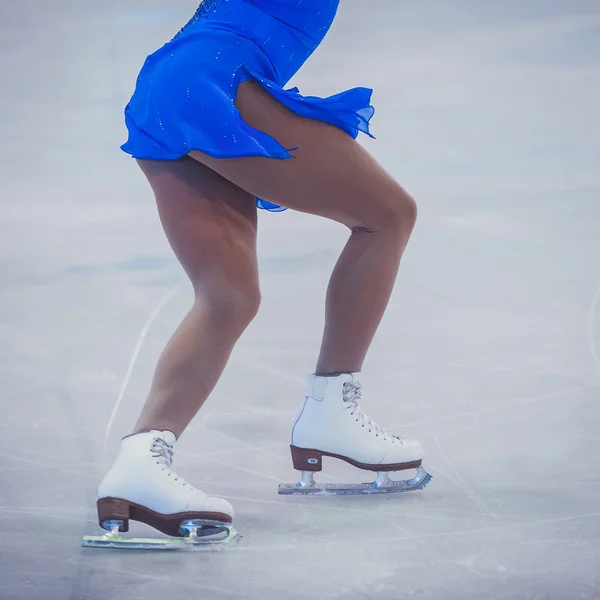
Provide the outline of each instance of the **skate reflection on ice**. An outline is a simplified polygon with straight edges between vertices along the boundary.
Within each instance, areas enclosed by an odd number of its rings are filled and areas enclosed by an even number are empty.
[[[423,490],[433,477],[421,467],[417,467],[415,476],[411,479],[394,481],[389,476],[389,472],[378,472],[375,480],[369,483],[349,484],[319,484],[314,481],[313,472],[307,471],[301,471],[301,480],[295,484],[280,484],[278,493],[284,495],[302,494],[307,495],[355,495],[385,493],[393,493]]]
[[[210,550],[219,550],[238,543],[243,538],[230,524],[209,520],[188,520],[182,522],[180,528],[181,537],[145,538],[131,538],[120,535],[121,521],[107,521],[103,523],[106,533],[102,536],[85,536],[82,543],[82,547],[136,549],[193,551]]]

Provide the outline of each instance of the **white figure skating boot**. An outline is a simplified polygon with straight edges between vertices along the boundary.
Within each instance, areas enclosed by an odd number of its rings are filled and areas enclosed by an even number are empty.
[[[176,438],[172,432],[155,430],[129,436],[122,440],[120,451],[114,464],[99,486],[97,506],[99,525],[111,534],[100,538],[87,537],[88,542],[101,539],[108,543],[88,543],[83,545],[95,545],[149,547],[150,540],[132,540],[118,536],[118,532],[128,532],[130,520],[142,522],[174,538],[186,538],[199,544],[206,543],[211,536],[217,535],[219,542],[236,535],[231,525],[234,514],[232,506],[225,500],[207,495],[193,487],[171,470],[172,455]],[[184,540],[166,540],[175,543]],[[156,540],[164,545],[164,541]]]
[[[355,494],[409,491],[424,488],[432,477],[421,467],[424,453],[422,445],[418,442],[404,439],[385,431],[362,412],[359,402],[361,398],[361,385],[354,373],[328,377],[309,375],[307,392],[304,405],[293,426],[291,440],[291,454],[294,468],[301,472],[301,481],[297,484],[282,484],[279,489],[279,494],[305,493],[322,493]],[[314,472],[322,471],[323,456],[341,459],[361,469],[377,472],[376,481],[366,484],[315,484],[313,477]],[[416,469],[417,475],[410,480],[394,481],[389,478],[389,472]]]

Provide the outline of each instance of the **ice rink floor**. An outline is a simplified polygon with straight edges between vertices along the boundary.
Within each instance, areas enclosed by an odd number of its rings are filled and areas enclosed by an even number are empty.
[[[287,448],[291,422],[303,400],[305,375],[313,370],[320,339],[325,284],[347,234],[340,226],[290,212],[260,215],[260,252],[263,299],[262,311],[241,341],[218,388],[181,441],[174,465],[191,483],[234,502],[243,543],[221,553],[170,554],[81,549],[82,535],[96,533],[95,487],[142,407],[158,353],[190,304],[191,292],[162,234],[149,188],[133,162],[118,149],[125,135],[121,114],[144,58],[177,31],[196,8],[194,0],[102,2],[24,0],[0,3],[0,386],[3,395],[0,428],[0,599],[5,600],[140,600],[149,598],[244,600],[567,600],[600,598],[600,6],[596,0],[509,1],[435,0],[417,3],[345,0],[330,36],[294,82],[305,94],[326,95],[361,84],[375,88],[374,140],[360,140],[418,200],[421,214],[390,306],[364,370],[365,411],[390,430],[424,441],[432,482],[424,492],[385,497],[298,498],[277,496],[277,484],[295,479]],[[348,466],[331,460],[321,481],[360,481],[365,476]]]

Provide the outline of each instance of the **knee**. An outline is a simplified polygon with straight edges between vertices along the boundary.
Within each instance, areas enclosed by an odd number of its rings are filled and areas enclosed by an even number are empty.
[[[411,234],[417,221],[417,205],[415,199],[399,186],[396,189],[377,201],[369,212],[368,221],[361,227],[356,228],[376,233],[384,233],[393,235],[400,238],[407,239]]]
[[[403,235],[410,235],[416,223],[417,217],[417,205],[415,199],[400,187],[385,204],[383,212],[382,226],[388,229],[392,229],[397,232]]]
[[[247,327],[257,314],[261,301],[261,296],[258,282],[241,282],[232,281],[215,283],[208,285],[204,284],[200,288],[196,288],[196,303],[209,312],[211,321],[216,325],[234,329],[241,332]]]
[[[414,228],[417,220],[418,210],[416,201],[413,196],[409,195],[408,193],[404,192],[403,209],[402,207],[403,213],[402,219],[406,221],[407,225],[410,229],[411,233]]]

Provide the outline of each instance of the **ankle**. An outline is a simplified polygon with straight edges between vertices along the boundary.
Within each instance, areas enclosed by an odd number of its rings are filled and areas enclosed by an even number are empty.
[[[148,420],[144,419],[144,421],[140,420],[135,426],[132,431],[127,437],[147,433],[154,432],[160,434],[164,432],[168,432],[174,436],[176,440],[180,438],[182,433],[181,428],[175,426],[173,422],[169,423],[164,419],[162,424],[156,422],[158,421],[153,419]],[[153,420],[155,424],[152,424]]]
[[[350,371],[340,372],[332,372],[334,373],[326,372],[321,372],[317,371],[316,373],[315,371],[315,376],[320,377],[326,377],[330,378],[333,377],[337,377],[344,374],[348,374],[352,373]]]
[[[166,441],[171,444],[177,443],[178,435],[172,428],[166,427],[147,427],[145,428],[136,428],[129,434],[123,437],[122,440],[126,440],[140,436],[144,436],[150,439],[159,438]],[[152,436],[148,436],[148,434],[152,434]]]
[[[337,371],[322,369],[317,369],[314,374],[317,377],[326,377],[330,378],[334,377],[338,377],[342,375],[355,375],[360,373],[360,369],[354,369]]]

